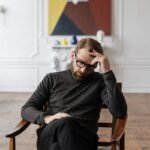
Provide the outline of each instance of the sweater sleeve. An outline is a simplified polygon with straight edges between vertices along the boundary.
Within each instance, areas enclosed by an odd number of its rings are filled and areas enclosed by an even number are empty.
[[[108,72],[102,75],[103,76],[104,84],[103,91],[102,89],[101,96],[103,101],[107,106],[112,114],[115,116],[120,118],[126,116],[127,114],[127,104],[125,98],[123,94],[117,86],[116,79],[113,72],[111,71]]]
[[[21,114],[22,118],[30,122],[35,124],[42,125],[44,124],[44,116],[48,114],[42,110],[43,108],[43,106],[49,98],[50,94],[50,90],[51,84],[49,80],[50,80],[48,75],[46,75],[42,81],[40,83],[37,88],[33,93],[32,95],[28,100],[23,106],[21,110]]]

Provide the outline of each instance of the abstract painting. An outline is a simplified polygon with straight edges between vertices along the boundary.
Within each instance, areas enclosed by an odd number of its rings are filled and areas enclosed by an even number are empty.
[[[76,35],[94,35],[96,34],[98,30],[103,30],[105,33],[105,35],[111,35],[111,0],[49,0],[48,3],[48,34],[51,35],[71,35],[75,34]]]

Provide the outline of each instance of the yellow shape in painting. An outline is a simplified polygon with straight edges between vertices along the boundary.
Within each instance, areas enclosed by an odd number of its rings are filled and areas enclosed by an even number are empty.
[[[62,13],[67,2],[67,0],[49,0],[48,7],[48,32],[50,35],[53,31]]]

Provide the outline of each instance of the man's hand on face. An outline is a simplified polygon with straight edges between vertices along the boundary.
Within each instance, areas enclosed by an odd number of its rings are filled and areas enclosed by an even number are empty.
[[[48,124],[52,121],[56,119],[58,119],[66,117],[71,117],[69,114],[61,112],[58,112],[60,113],[56,113],[55,115],[50,115],[45,117],[44,120],[46,124]]]
[[[90,52],[90,54],[93,58],[94,57],[92,61],[91,60],[91,65],[94,65],[95,63],[99,63],[99,67],[101,67],[98,69],[102,72],[100,73],[105,73],[109,71],[110,71],[110,66],[108,58],[102,54],[94,50],[92,51],[94,52]]]

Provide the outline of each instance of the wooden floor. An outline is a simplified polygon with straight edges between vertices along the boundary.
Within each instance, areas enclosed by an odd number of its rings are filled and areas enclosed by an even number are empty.
[[[128,112],[129,116],[127,125],[126,130],[126,150],[150,150],[150,94],[125,94],[126,100],[127,98],[128,108]],[[7,139],[3,136],[14,127],[20,119],[20,109],[23,104],[27,100],[31,93],[0,93],[0,150],[8,150],[8,139]],[[21,135],[17,138],[17,150],[36,150],[36,130],[37,126],[33,125],[32,125]]]

